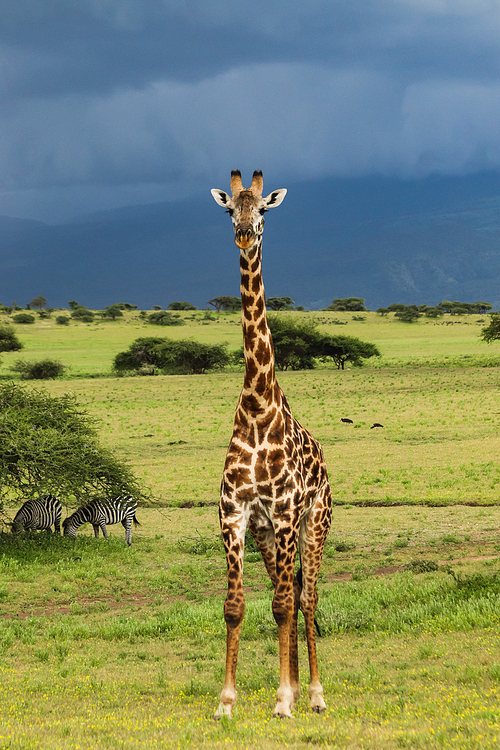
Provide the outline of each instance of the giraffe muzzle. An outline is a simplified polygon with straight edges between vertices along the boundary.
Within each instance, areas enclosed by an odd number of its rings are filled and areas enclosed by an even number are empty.
[[[235,242],[240,249],[248,249],[254,244],[255,240],[255,235],[254,231],[250,228],[238,228],[235,233]]]

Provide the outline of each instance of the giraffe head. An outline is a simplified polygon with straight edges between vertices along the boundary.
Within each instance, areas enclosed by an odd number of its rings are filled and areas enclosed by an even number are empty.
[[[286,189],[277,189],[264,198],[262,197],[263,179],[261,171],[254,171],[251,187],[247,190],[242,186],[241,174],[239,170],[232,170],[231,175],[231,186],[232,196],[228,195],[224,190],[212,189],[212,194],[216,202],[227,210],[232,220],[235,233],[235,242],[239,248],[245,251],[249,250],[261,240],[264,224],[264,215],[267,210],[280,205],[286,194]]]

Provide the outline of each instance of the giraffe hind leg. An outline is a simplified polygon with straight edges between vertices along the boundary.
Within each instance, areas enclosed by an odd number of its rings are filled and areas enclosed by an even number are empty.
[[[320,681],[317,657],[315,630],[317,626],[315,615],[318,599],[316,587],[324,547],[330,526],[331,518],[331,497],[330,488],[327,484],[322,494],[318,498],[305,524],[305,528],[301,530],[300,544],[302,567],[302,588],[300,596],[300,606],[304,616],[309,659],[310,675],[309,695],[311,710],[318,713],[322,713],[326,707],[323,696],[323,689]]]

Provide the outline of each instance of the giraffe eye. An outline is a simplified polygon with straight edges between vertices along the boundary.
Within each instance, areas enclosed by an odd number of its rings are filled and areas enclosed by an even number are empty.
[[[261,214],[259,215],[264,215],[267,211],[268,209],[264,207],[262,208],[261,208],[259,212]]]
[[[226,209],[226,213],[227,213],[232,217],[234,211],[232,210],[234,209],[228,208]]]

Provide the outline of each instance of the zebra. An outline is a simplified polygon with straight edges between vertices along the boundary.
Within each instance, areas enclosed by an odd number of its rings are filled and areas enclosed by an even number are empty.
[[[51,526],[54,525],[55,532],[60,534],[60,525],[62,510],[62,506],[58,498],[50,494],[46,494],[37,499],[30,500],[24,503],[17,513],[11,525],[12,533],[17,534],[25,531],[46,530],[52,532]]]
[[[99,528],[101,529],[104,537],[108,539],[106,524],[113,524],[121,522],[125,529],[125,539],[127,544],[131,546],[131,526],[133,521],[135,525],[140,525],[135,516],[137,504],[131,496],[120,496],[114,499],[95,500],[79,508],[63,521],[63,532],[64,536],[76,537],[76,531],[83,524],[89,522],[93,525],[95,537],[99,538]]]

